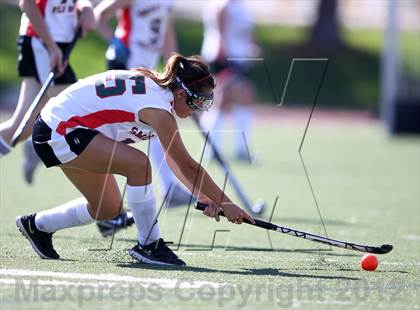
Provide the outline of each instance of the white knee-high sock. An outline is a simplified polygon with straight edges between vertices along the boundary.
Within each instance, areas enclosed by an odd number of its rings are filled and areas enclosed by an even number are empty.
[[[94,222],[94,220],[88,211],[87,206],[88,205],[86,199],[82,198],[78,198],[55,208],[37,213],[35,219],[35,224],[38,229],[45,232],[52,233],[58,230],[77,226],[86,225]]]
[[[158,175],[162,189],[162,192],[166,193],[169,189],[172,186],[178,182],[178,180],[175,176],[172,171],[169,167],[164,156],[164,152],[160,143],[159,139],[150,139],[150,156],[154,165],[154,171],[156,171]]]
[[[232,114],[235,128],[236,131],[235,136],[235,150],[236,154],[247,154],[247,147],[249,135],[248,136],[251,125],[252,119],[252,108],[244,106],[239,106],[234,109]],[[246,144],[244,140],[244,136],[246,140]]]
[[[140,244],[145,245],[152,243],[160,238],[160,230],[157,221],[156,214],[156,202],[152,186],[151,184],[144,186],[135,186],[127,185],[126,191],[128,206],[132,212],[137,230],[137,237]]]

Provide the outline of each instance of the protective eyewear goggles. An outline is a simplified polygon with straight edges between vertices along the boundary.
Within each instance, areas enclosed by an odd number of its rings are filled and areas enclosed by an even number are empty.
[[[213,94],[210,96],[205,95],[196,93],[190,90],[179,77],[176,77],[174,83],[176,87],[185,91],[187,95],[187,99],[186,102],[189,107],[193,110],[200,111],[208,111],[214,101]]]

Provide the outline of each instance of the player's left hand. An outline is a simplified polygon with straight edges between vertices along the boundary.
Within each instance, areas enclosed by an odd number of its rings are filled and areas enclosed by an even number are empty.
[[[216,218],[214,219],[218,222],[220,221],[220,217],[219,214],[221,210],[222,209],[217,206],[216,206],[212,200],[208,198],[201,198],[198,200],[202,203],[207,205],[207,206],[203,212],[206,215],[212,218]]]

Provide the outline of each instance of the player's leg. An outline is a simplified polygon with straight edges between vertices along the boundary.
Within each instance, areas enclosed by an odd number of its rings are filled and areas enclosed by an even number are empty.
[[[231,82],[234,77],[233,72],[229,69],[225,69],[219,72],[216,77],[217,81],[217,85],[214,91],[215,100],[212,109],[202,114],[200,118],[200,126],[203,130],[208,131],[213,144],[218,149],[219,153],[223,150],[222,145],[224,134],[224,126],[226,122],[226,114],[228,114],[230,110],[230,94],[229,90]],[[211,148],[206,147],[207,152],[206,159],[212,156]]]
[[[164,157],[164,152],[157,138],[150,141],[150,158],[152,159],[154,170],[157,174],[160,181],[162,196],[168,196],[167,206],[172,207],[184,205],[188,204],[190,200],[191,194],[183,185],[181,185],[169,167]],[[135,61],[131,59],[129,50],[125,47],[119,39],[113,38],[106,52],[105,59],[106,57],[108,70],[126,69],[128,62],[132,66]],[[101,233],[105,236],[109,235],[108,232],[114,231],[109,228],[113,225],[130,221],[130,214],[121,213],[120,215],[113,219],[108,221],[98,223],[98,227]],[[166,195],[170,189],[169,195]]]
[[[40,160],[38,156],[35,152],[32,143],[32,137],[30,137],[25,140],[24,145],[24,151],[23,172],[25,181],[29,184],[32,184],[34,174],[36,170],[40,163]],[[31,133],[35,118],[41,111],[45,104],[50,98],[55,96],[62,92],[66,88],[71,84],[57,84],[59,85],[50,86],[47,93],[43,99],[43,103],[39,105],[39,107],[33,114],[34,118],[29,121],[26,132],[21,136],[26,136]]]
[[[44,233],[50,234],[57,230],[75,226],[84,225],[92,222],[96,219],[108,219],[116,215],[120,209],[120,196],[115,181],[98,178],[102,174],[118,174],[127,177],[127,200],[137,226],[137,235],[139,244],[135,248],[141,251],[142,247],[150,246],[153,241],[158,245],[157,249],[145,254],[152,260],[171,262],[168,257],[177,256],[171,252],[166,251],[160,237],[160,231],[156,221],[156,204],[151,183],[151,177],[150,164],[146,155],[140,151],[121,143],[111,140],[100,134],[92,136],[90,130],[88,141],[82,130],[82,134],[77,134],[78,139],[72,139],[76,136],[67,137],[66,141],[77,140],[77,144],[69,145],[72,151],[79,155],[76,158],[60,166],[68,177],[86,198],[85,202],[76,201],[65,206],[66,213],[64,217],[62,208],[58,207],[48,211],[48,217],[44,218],[38,229],[42,229]],[[28,217],[18,217],[17,224],[31,242],[38,254],[43,248],[34,246],[40,239],[25,227],[24,223],[32,220]],[[46,164],[54,155],[57,162],[64,155],[63,151],[44,144],[41,151],[47,153],[46,149],[51,148],[53,154],[49,153],[48,156],[43,156],[38,145],[37,151]],[[49,257],[48,253],[52,250],[51,235],[49,235],[49,242],[42,243],[51,246],[45,254],[46,258],[58,258],[53,256]],[[62,222],[57,223],[57,218],[64,218]],[[113,185],[111,190],[103,185],[109,186]],[[35,144],[42,143],[36,139]],[[44,234],[43,239],[48,239]]]
[[[89,136],[78,135],[77,140],[82,149],[75,150],[73,144],[71,148],[75,159],[60,165],[66,175],[83,195],[85,199],[78,199],[61,206],[34,215],[19,217],[17,223],[19,227],[29,239],[37,253],[46,258],[57,258],[56,252],[52,250],[51,235],[46,235],[65,228],[88,224],[97,219],[108,219],[117,215],[120,209],[121,198],[114,178],[108,174],[113,173],[125,175],[129,183],[128,187],[150,185],[151,179],[149,170],[147,178],[148,162],[147,157],[140,151],[109,139],[99,134],[95,135],[88,131]],[[43,128],[34,132],[34,140],[37,147],[37,152],[47,165],[58,165],[62,154],[62,150],[43,142],[42,135],[46,130],[50,130],[50,138],[52,130]],[[48,164],[52,157],[57,161],[53,164]],[[32,234],[37,230],[41,232],[37,235]],[[131,196],[128,194],[129,202]]]
[[[152,139],[150,146],[150,156],[153,162],[155,172],[156,170],[161,184],[162,197],[166,197],[165,205],[169,207],[174,207],[189,204],[192,195],[178,180],[172,172],[166,162],[163,151],[159,141],[156,139]],[[110,220],[100,221],[96,223],[99,231],[103,237],[108,237],[122,229],[124,229],[130,226],[134,223],[134,220],[131,212],[123,210],[120,214]]]
[[[248,148],[249,144],[249,136],[252,123],[253,113],[253,104],[255,96],[254,88],[251,82],[245,78],[241,78],[238,82],[232,86],[231,90],[232,100],[231,98],[232,108],[232,116],[235,130],[234,143],[234,151],[237,159],[250,161]]]
[[[48,60],[48,52],[45,47],[41,44],[39,40],[26,36],[20,36],[18,39],[19,54],[18,61],[18,74],[22,79],[19,99],[13,115],[9,120],[0,125],[0,156],[6,154],[11,150],[10,143],[15,132],[29,107],[39,91],[41,86],[39,82],[41,77],[37,64],[37,59],[48,66],[48,61],[42,61],[44,58]]]
[[[114,176],[105,174],[100,174],[74,169],[66,168],[62,168],[64,173],[69,179],[83,195],[84,197],[73,200],[54,208],[29,215],[21,216],[16,219],[16,223],[23,234],[27,237],[35,251],[43,258],[56,259],[59,257],[52,244],[52,234],[61,229],[89,224],[93,222],[95,217],[108,217],[117,213],[120,206],[120,193],[116,182]]]
[[[65,166],[82,169],[88,169],[93,172],[118,174],[127,177],[127,186],[126,191],[128,206],[131,210],[136,224],[138,244],[129,251],[130,255],[138,261],[145,263],[179,265],[186,265],[166,245],[162,238],[160,238],[160,230],[157,222],[156,201],[153,191],[151,182],[152,180],[150,163],[146,155],[141,151],[121,143],[113,141],[101,135],[97,135],[91,142],[88,148],[75,159]]]
[[[103,237],[110,236],[118,231],[134,224],[134,220],[131,211],[122,210],[120,214],[113,218],[109,220],[101,221],[97,221],[96,223],[99,231]],[[122,48],[121,42],[117,42],[113,39],[106,52],[105,59],[106,57],[106,65],[108,70],[126,70],[129,52],[126,47]],[[116,47],[116,43],[120,47],[120,49]]]
[[[40,89],[40,85],[34,77],[26,77],[22,79],[20,93],[17,105],[13,114],[11,118],[5,122],[0,125],[0,156],[8,153],[11,149],[10,143],[15,132],[23,118],[26,112]],[[26,134],[26,138],[28,136],[28,132],[24,134]]]
[[[118,231],[134,224],[132,213],[130,211],[122,210],[121,209],[121,213],[115,217],[111,219],[103,221],[97,221],[96,223],[99,231],[103,237],[110,236]],[[109,45],[105,55],[106,61],[106,65],[108,70],[126,70],[127,68],[126,64],[128,59],[129,52],[127,48],[122,46],[121,42],[116,42],[113,38],[113,42]],[[117,43],[120,48],[115,47]]]

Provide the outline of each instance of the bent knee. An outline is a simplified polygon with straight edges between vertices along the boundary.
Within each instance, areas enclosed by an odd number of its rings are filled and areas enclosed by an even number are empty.
[[[152,171],[151,164],[149,158],[145,154],[141,153],[135,161],[131,163],[127,169],[127,177],[130,181],[129,183],[132,185],[141,185],[150,184],[152,179]]]
[[[95,220],[98,221],[109,220],[114,218],[120,214],[122,209],[120,203],[118,202],[119,203],[109,204],[95,205],[89,204],[90,213]]]

